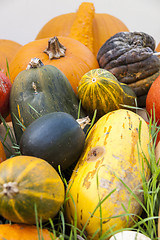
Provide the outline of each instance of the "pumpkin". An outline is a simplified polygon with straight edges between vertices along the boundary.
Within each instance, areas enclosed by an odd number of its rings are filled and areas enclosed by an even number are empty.
[[[94,54],[96,56],[99,49],[104,43],[108,39],[113,35],[118,32],[123,31],[129,31],[126,25],[122,21],[115,17],[109,14],[105,13],[95,13],[94,3],[89,2],[82,2],[77,11],[78,12],[63,14],[55,17],[45,24],[41,29],[35,39],[40,39],[55,36],[64,36],[71,37],[79,41],[89,48]]]
[[[137,114],[129,110],[123,109],[119,109],[114,111],[107,113],[96,122],[90,131],[86,139],[85,146],[83,151],[71,176],[68,186],[68,192],[66,206],[66,215],[68,223],[74,223],[75,220],[79,229],[83,229],[85,227],[86,238],[89,239],[94,235],[94,239],[99,239],[103,234],[103,238],[107,239],[108,234],[126,227],[130,227],[134,225],[133,219],[136,220],[136,215],[140,216],[142,209],[138,201],[133,196],[133,192],[143,203],[143,196],[142,192],[143,186],[142,177],[148,181],[150,177],[150,172],[148,164],[150,158],[149,153],[150,136],[148,126],[144,119]],[[126,213],[133,214],[131,219],[130,215],[125,216]],[[138,130],[141,124],[141,131]],[[97,207],[101,203],[102,204]]]
[[[159,52],[160,52],[160,41],[156,47],[156,51]]]
[[[158,124],[156,125],[160,125],[160,73],[159,75],[155,80],[149,90],[146,98],[146,108],[147,112],[152,119],[154,121]]]
[[[52,65],[56,67],[63,72],[70,82],[73,89],[77,94],[77,87],[80,79],[84,73],[99,66],[98,65],[96,58],[88,48],[78,41],[71,38],[65,37],[54,37],[52,38],[47,38],[30,42],[22,47],[13,60],[10,65],[10,70],[11,82],[13,82],[15,78],[21,71],[26,69],[30,59],[35,57],[41,59],[44,65]]]
[[[6,160],[0,164],[0,215],[9,220],[16,223],[36,224],[35,211],[35,206],[38,214],[38,219],[42,219],[42,222],[47,222],[51,218],[55,217],[64,201],[64,185],[59,175],[53,167],[48,163],[46,161],[39,158],[27,156],[16,156]]]
[[[19,50],[22,46],[22,45],[14,41],[6,39],[0,39],[0,70],[6,74],[7,72],[8,74],[7,63],[8,62],[9,65],[10,63],[14,57],[15,55]],[[6,61],[7,59],[7,62]]]
[[[124,85],[123,88],[122,88],[116,77],[111,73],[108,71],[104,69],[98,68],[99,69],[95,69],[91,70],[82,76],[78,86],[78,96],[81,101],[83,107],[89,115],[93,117],[94,111],[97,110],[97,118],[99,118],[105,114],[109,112],[117,109],[122,108],[122,104],[128,105],[132,102],[130,100],[131,98],[133,102],[132,106],[133,104],[135,107],[136,101],[136,96],[132,96],[129,92],[129,94],[124,91]],[[128,90],[129,86],[127,89]]]
[[[138,106],[145,107],[146,96],[150,87],[154,81],[158,76],[160,72],[160,61],[155,50],[155,41],[153,37],[145,33],[141,32],[119,32],[106,41],[99,50],[97,57],[98,62],[100,67],[105,69],[109,71],[121,82],[129,85],[133,90],[136,94],[137,98]]]
[[[66,112],[72,115],[76,120],[78,116],[78,112],[79,104],[78,99],[74,92],[70,83],[63,73],[57,68],[51,65],[43,65],[40,59],[36,58],[32,59],[28,65],[28,69],[20,72],[13,83],[10,96],[10,108],[15,135],[18,143],[25,128],[31,124],[35,119],[48,113],[55,112]],[[85,116],[83,109],[81,109],[81,117]],[[22,124],[18,124],[18,119]]]
[[[0,113],[4,119],[5,118],[9,115],[9,102],[11,87],[12,85],[9,78],[8,78],[4,72],[0,71]],[[0,122],[1,124],[1,120],[0,118]]]
[[[17,224],[0,224],[0,240],[35,240],[39,240],[38,231],[36,226],[35,225]],[[39,229],[39,234],[41,238],[40,238],[41,240],[43,235],[43,239],[46,240],[56,239],[53,234],[46,229]]]
[[[4,161],[5,159],[6,161],[6,154],[4,148],[4,147],[1,141],[0,142],[0,163]]]
[[[50,113],[43,116],[37,119],[29,125],[22,135],[20,142],[20,148],[21,154],[26,155],[32,156],[39,157],[49,162],[52,166],[58,170],[59,164],[62,170],[66,169],[72,165],[76,161],[77,161],[83,149],[85,140],[85,134],[80,125],[70,114],[62,112],[53,112],[55,113]]]

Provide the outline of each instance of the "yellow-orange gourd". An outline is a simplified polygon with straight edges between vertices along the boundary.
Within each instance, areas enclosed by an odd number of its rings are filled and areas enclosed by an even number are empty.
[[[108,232],[119,230],[126,227],[130,227],[134,225],[134,219],[141,214],[142,210],[141,206],[135,198],[139,198],[142,203],[143,201],[143,186],[142,177],[148,181],[150,177],[150,171],[145,158],[146,158],[149,163],[149,147],[150,139],[148,126],[144,119],[137,114],[129,110],[123,109],[119,109],[106,114],[98,120],[89,133],[86,139],[84,150],[73,172],[68,185],[69,193],[66,208],[66,215],[69,223],[73,223],[76,218],[77,228],[83,229],[84,226],[87,239],[91,239],[94,233],[98,231],[94,239],[100,239],[100,236]],[[104,239],[108,239],[107,235]]]
[[[44,230],[39,229],[40,239],[38,236],[38,230],[36,226],[35,225],[17,224],[0,224],[0,240],[37,240],[41,239],[42,235],[44,240],[58,239],[54,237],[54,235],[46,229],[42,229]]]
[[[55,17],[45,24],[40,31],[36,37],[36,39],[46,38],[47,37],[51,37],[55,35],[60,36],[68,36],[78,40],[88,47],[96,56],[98,51],[105,41],[118,32],[125,31],[129,31],[126,25],[122,21],[115,17],[109,14],[105,13],[95,13],[94,3],[88,2],[83,2],[79,7],[76,13],[69,13],[60,15]]]

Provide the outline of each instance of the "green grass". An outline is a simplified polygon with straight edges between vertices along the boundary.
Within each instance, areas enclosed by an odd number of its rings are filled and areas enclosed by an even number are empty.
[[[156,160],[155,155],[155,148],[156,138],[159,130],[160,130],[155,121],[155,117],[153,112],[153,118],[150,118],[149,123],[149,131],[154,143],[149,145],[150,163],[144,154],[143,158],[147,163],[150,169],[151,173],[151,177],[149,181],[146,181],[143,170],[141,173],[142,180],[143,184],[143,188],[141,190],[144,196],[144,200],[142,203],[140,200],[126,184],[117,176],[118,179],[123,185],[130,193],[142,207],[142,213],[140,216],[136,216],[136,221],[134,215],[129,213],[129,212],[121,202],[124,211],[123,217],[124,215],[127,219],[132,218],[133,222],[133,226],[132,227],[114,231],[114,226],[100,236],[99,240],[103,240],[108,238],[118,232],[124,230],[135,230],[149,237],[153,240],[158,239],[158,233],[157,229],[158,219],[159,206],[160,202],[160,188],[159,184],[160,178],[160,169],[159,164]],[[40,238],[40,231],[44,228],[48,228],[57,238],[62,240],[65,239],[72,240],[76,239],[81,240],[86,240],[85,229],[89,220],[86,223],[83,229],[77,229],[77,216],[75,212],[74,224],[67,223],[65,215],[65,205],[67,200],[69,196],[69,189],[68,192],[66,190],[66,197],[64,203],[56,217],[54,219],[50,219],[46,224],[42,224],[42,222],[38,218],[38,214],[35,206],[36,224],[39,235],[39,240],[43,240],[43,234]],[[2,122],[6,130],[6,134],[5,138],[0,137],[5,148],[13,154],[13,148],[14,150],[14,155],[20,155],[19,147],[16,142],[13,132],[5,121],[1,115]],[[98,208],[101,217],[102,215],[102,204],[117,189],[113,189],[101,202],[100,197],[96,207],[92,213],[91,212],[90,219],[94,214]],[[68,180],[66,177],[66,173],[60,171],[59,167],[59,173],[67,190],[68,188]],[[99,229],[95,229],[95,232],[92,238],[93,239],[97,232],[102,232],[102,216],[101,218]],[[6,139],[8,136],[11,141],[13,146],[11,147],[6,143]],[[68,174],[67,178],[71,175],[74,165],[67,174]],[[97,190],[99,187],[99,179],[97,173]],[[139,138],[141,133],[141,123],[139,129]],[[91,123],[91,127],[94,122],[95,116]],[[115,219],[123,216],[114,216]],[[143,169],[143,163],[141,168]]]

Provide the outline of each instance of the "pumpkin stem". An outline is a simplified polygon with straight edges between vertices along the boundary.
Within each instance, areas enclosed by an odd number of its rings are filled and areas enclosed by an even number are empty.
[[[83,2],[79,7],[79,8],[76,14],[76,17],[71,28],[71,30],[69,36],[70,37],[75,39],[79,41],[89,48],[92,52],[92,53],[94,52],[93,47],[93,19],[95,15],[95,11],[94,4],[90,2]]]
[[[80,119],[75,120],[79,123],[79,124],[82,129],[84,129],[86,125],[88,125],[90,122],[90,118],[88,116]]]
[[[160,52],[156,52],[152,54],[156,56],[159,58],[160,58]]]
[[[17,182],[7,182],[9,183],[4,183],[3,186],[3,194],[10,198],[14,198],[12,197],[19,192],[18,187],[18,186]]]
[[[58,59],[59,58],[65,56],[66,47],[61,44],[56,36],[54,37],[49,39],[48,43],[48,47],[44,50],[44,54],[45,52],[49,57],[50,61],[51,60],[54,58]]]
[[[26,69],[36,68],[40,67],[44,65],[40,59],[38,58],[32,58],[28,65]]]

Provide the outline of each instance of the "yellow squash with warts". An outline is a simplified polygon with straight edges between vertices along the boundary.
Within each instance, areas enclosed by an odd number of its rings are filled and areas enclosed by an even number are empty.
[[[69,199],[66,205],[66,214],[69,223],[74,223],[77,217],[77,227],[81,229],[85,228],[87,239],[90,239],[97,230],[97,233],[94,239],[98,239],[102,234],[106,233],[106,239],[108,239],[109,234],[113,231],[121,229],[121,228],[130,227],[134,224],[133,220],[136,216],[141,214],[142,209],[136,198],[143,202],[143,190],[142,177],[148,181],[150,177],[150,171],[147,162],[149,163],[149,156],[150,136],[148,126],[144,119],[137,114],[129,110],[124,109],[120,109],[108,113],[98,120],[89,133],[86,139],[84,150],[74,170],[69,182],[68,189],[68,195]]]

